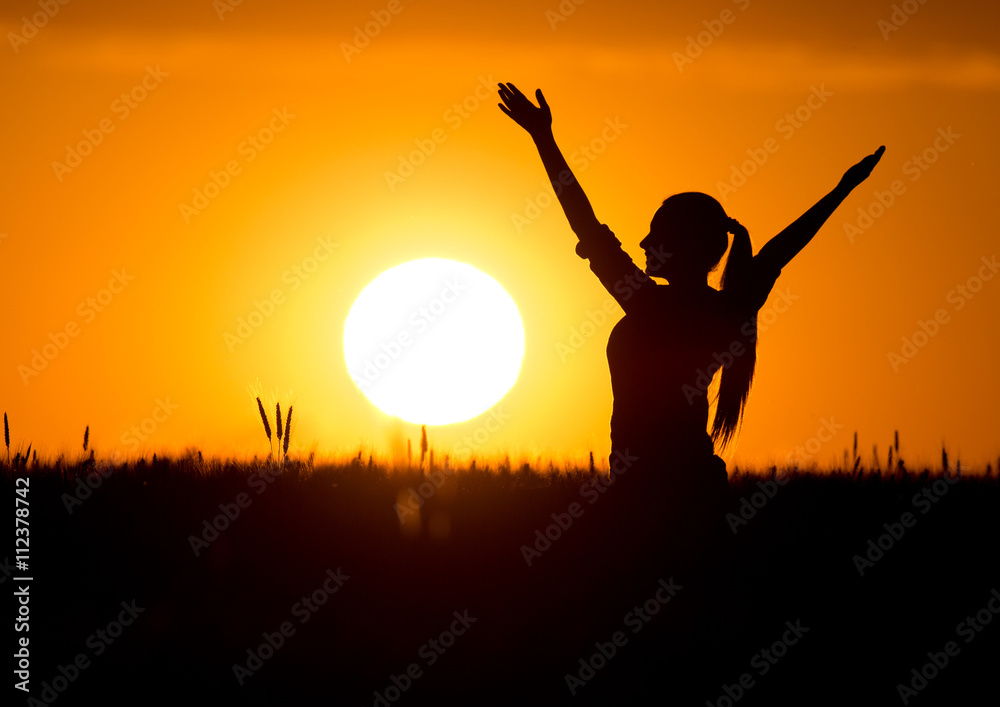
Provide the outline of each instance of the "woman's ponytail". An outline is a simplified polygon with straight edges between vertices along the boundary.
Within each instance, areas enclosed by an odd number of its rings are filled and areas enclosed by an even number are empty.
[[[718,395],[718,402],[712,430],[713,440],[720,441],[723,447],[727,446],[741,426],[742,415],[750,390],[756,362],[757,321],[756,311],[737,310],[734,322],[738,328],[733,332],[732,341],[741,343],[744,351],[743,355],[733,356],[732,362],[723,368]],[[736,219],[730,219],[729,229],[733,234],[733,241],[721,281],[723,291],[737,289],[748,281],[751,272],[752,248],[749,232]]]

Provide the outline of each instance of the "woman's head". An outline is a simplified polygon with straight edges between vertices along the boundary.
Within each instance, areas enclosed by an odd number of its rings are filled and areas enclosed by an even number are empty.
[[[655,214],[650,225],[650,232],[640,243],[647,256],[647,274],[672,280],[704,280],[708,273],[716,267],[727,249],[730,218],[717,200],[706,194],[698,192],[685,192],[668,197]]]

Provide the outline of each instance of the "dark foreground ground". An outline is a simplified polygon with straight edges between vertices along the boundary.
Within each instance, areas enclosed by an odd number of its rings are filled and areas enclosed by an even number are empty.
[[[10,704],[105,705],[191,704],[360,705],[519,705],[586,704],[797,705],[996,704],[1000,677],[1000,490],[994,477],[941,479],[940,474],[746,477],[731,478],[726,540],[692,561],[676,561],[631,504],[614,499],[622,484],[599,493],[590,474],[464,471],[422,489],[430,498],[401,524],[394,504],[426,479],[362,466],[310,469],[289,465],[282,473],[251,467],[206,467],[191,459],[108,470],[43,468],[30,470],[30,571],[14,570],[11,552],[1,575],[4,588],[25,586],[13,577],[30,575],[30,632],[7,634],[12,655],[16,637],[30,636],[30,696],[15,689]],[[644,509],[672,510],[668,499],[646,499]],[[1,479],[8,499],[15,497],[10,468]]]

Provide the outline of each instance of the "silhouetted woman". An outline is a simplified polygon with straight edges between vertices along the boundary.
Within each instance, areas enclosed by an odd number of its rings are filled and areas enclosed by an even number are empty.
[[[646,255],[646,269],[637,267],[608,227],[601,224],[553,138],[550,109],[539,89],[537,107],[512,84],[499,84],[500,109],[531,135],[570,225],[580,241],[575,249],[626,313],[610,333],[607,349],[613,396],[611,468],[623,482],[606,496],[617,496],[618,512],[607,515],[611,525],[632,524],[631,535],[615,535],[613,555],[626,555],[633,550],[632,564],[648,565],[647,579],[660,572],[689,571],[692,556],[707,553],[724,517],[720,505],[728,486],[725,462],[715,454],[715,442],[725,447],[738,432],[756,364],[756,318],[783,267],[808,243],[849,192],[866,179],[884,152],[884,146],[849,169],[833,190],[753,255],[748,231],[728,215],[716,199],[699,192],[680,193],[667,198],[653,216],[648,235],[639,243]],[[708,382],[722,365],[716,412],[709,432]],[[735,236],[718,291],[706,282],[729,247],[728,232]],[[650,276],[666,279],[667,285],[654,282]]]
[[[589,201],[557,147],[551,129],[551,111],[540,90],[535,93],[541,107],[537,107],[511,84],[499,84],[500,108],[531,135],[571,227],[579,239],[576,254],[589,260],[591,269],[626,313],[611,332],[607,348],[614,400],[611,424],[612,451],[640,459],[643,467],[652,462],[664,464],[663,474],[694,476],[693,466],[714,469],[710,483],[726,482],[724,462],[714,454],[713,440],[725,447],[738,432],[756,361],[756,317],[782,269],[811,239],[846,196],[867,177],[884,152],[884,146],[848,170],[836,187],[753,256],[749,234],[712,196],[695,192],[677,194],[665,200],[652,219],[649,234],[639,243],[646,255],[645,271],[636,266],[609,228],[598,221]],[[709,407],[706,380],[723,363],[727,364],[722,373],[711,435],[707,432]],[[721,291],[707,284],[707,275],[716,268],[728,247],[728,233],[734,233],[734,242],[723,273]],[[654,282],[650,276],[667,279],[667,285]]]

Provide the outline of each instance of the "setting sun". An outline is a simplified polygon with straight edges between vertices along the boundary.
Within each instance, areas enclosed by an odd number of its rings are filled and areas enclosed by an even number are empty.
[[[448,259],[428,258],[405,263],[383,272],[362,291],[349,311],[344,330],[344,351],[348,370],[353,380],[372,403],[385,413],[413,423],[442,425],[463,421],[478,415],[500,400],[516,381],[524,353],[524,329],[515,303],[497,281],[470,265]]]

